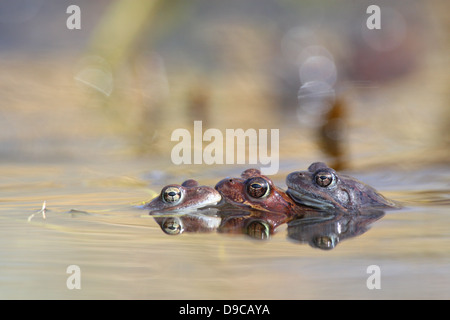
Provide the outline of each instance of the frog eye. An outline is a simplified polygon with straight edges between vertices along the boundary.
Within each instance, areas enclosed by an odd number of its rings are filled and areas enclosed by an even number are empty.
[[[335,177],[333,173],[326,171],[320,171],[322,172],[318,172],[315,176],[315,182],[321,187],[327,187],[331,185],[335,180]]]
[[[256,198],[261,198],[265,197],[269,194],[270,188],[269,184],[268,183],[265,179],[258,177],[256,178],[250,179],[247,183],[247,192],[251,197]]]
[[[178,187],[170,186],[163,190],[161,196],[162,194],[162,200],[167,203],[172,204],[174,204],[180,201],[182,195],[181,191]]]

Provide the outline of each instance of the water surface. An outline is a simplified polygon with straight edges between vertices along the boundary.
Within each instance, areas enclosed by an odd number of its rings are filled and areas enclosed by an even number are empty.
[[[0,297],[9,299],[219,299],[388,298],[431,298],[446,299],[450,297],[449,253],[450,241],[449,190],[450,174],[447,166],[426,166],[410,170],[386,173],[382,171],[356,172],[358,178],[374,186],[384,194],[405,204],[402,210],[388,211],[363,234],[340,242],[331,250],[323,250],[287,238],[287,226],[281,226],[270,239],[258,241],[247,236],[215,233],[186,233],[176,236],[166,235],[155,221],[137,205],[152,198],[167,181],[178,181],[185,173],[176,178],[158,171],[156,162],[153,171],[151,160],[130,162],[74,163],[43,165],[20,163],[3,164],[0,168],[2,197],[0,209],[1,228]],[[78,265],[81,271],[81,289],[68,289],[66,282],[70,274],[65,272],[69,265]],[[371,265],[379,266],[381,274],[381,289],[368,289],[366,283],[369,276],[366,269]],[[198,174],[201,183],[212,184],[220,179],[215,172],[202,170]],[[44,218],[39,211],[45,200],[47,209]],[[228,175],[237,175],[239,168],[229,168]],[[274,178],[278,185],[284,186],[283,179]]]

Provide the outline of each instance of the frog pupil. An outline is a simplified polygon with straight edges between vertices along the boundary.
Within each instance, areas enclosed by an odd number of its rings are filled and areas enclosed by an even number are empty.
[[[267,195],[267,192],[269,188],[266,182],[266,181],[261,180],[263,181],[256,181],[248,184],[247,191],[250,196],[254,198],[261,198]]]
[[[179,201],[181,197],[181,193],[179,189],[172,187],[164,191],[163,196],[163,200],[166,202],[170,203],[174,203]]]
[[[323,187],[327,187],[328,186],[332,183],[333,179],[333,175],[331,173],[325,172],[327,173],[318,173],[316,176],[316,182],[319,186]]]

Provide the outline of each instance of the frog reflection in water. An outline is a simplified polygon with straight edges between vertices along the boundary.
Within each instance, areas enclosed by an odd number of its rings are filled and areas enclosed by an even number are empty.
[[[244,210],[236,208],[231,208],[222,209],[212,208],[205,211],[206,215],[203,211],[190,212],[181,214],[173,214],[155,215],[154,218],[161,228],[163,232],[169,235],[179,235],[183,233],[207,233],[214,232],[230,234],[243,234],[258,240],[265,240],[269,239],[271,235],[275,233],[276,228],[287,221],[287,215],[280,213],[255,210]]]
[[[258,169],[247,169],[241,174],[241,178],[226,178],[217,183],[215,187],[222,195],[227,203],[243,208],[282,213],[291,216],[302,213],[309,208],[299,206],[282,190],[276,187],[270,179],[262,174]]]
[[[321,162],[317,162],[310,165],[307,171],[299,171],[290,173],[285,180],[288,187],[287,193],[299,204],[304,205],[323,210],[336,209],[346,211],[358,210],[364,208],[379,208],[383,209],[398,208],[398,205],[380,195],[375,189],[349,176],[338,173]]]
[[[182,185],[172,184],[164,187],[161,192],[159,197],[155,198],[149,203],[144,206],[145,209],[150,209],[150,214],[187,210],[193,210],[216,205],[222,200],[220,193],[213,188],[208,186],[200,186],[196,180],[189,179],[182,183]]]
[[[222,211],[222,222],[217,231],[221,233],[238,234],[245,234],[257,240],[266,240],[270,238],[270,236],[274,234],[279,226],[290,220],[290,219],[285,213],[256,210],[239,210]]]
[[[332,214],[328,214],[318,215],[314,217],[295,219],[289,222],[287,230],[289,239],[301,243],[307,243],[312,247],[324,250],[330,250],[335,248],[337,244],[346,239],[356,237],[368,231],[371,224],[384,216],[384,211],[376,209],[365,209],[361,214],[355,215],[350,215],[340,211],[336,211]]]
[[[221,222],[221,217],[214,213],[218,210],[212,209],[206,211],[207,215],[199,212],[192,212],[179,214],[175,214],[155,215],[154,218],[161,228],[163,232],[169,235],[177,235],[181,234],[185,232],[193,232],[204,233],[216,231],[219,226]]]

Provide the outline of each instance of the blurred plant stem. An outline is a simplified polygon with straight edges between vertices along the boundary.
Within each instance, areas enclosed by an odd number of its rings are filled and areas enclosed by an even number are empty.
[[[97,55],[108,61],[112,68],[116,68],[130,53],[137,39],[151,20],[159,1],[161,0],[137,1],[117,0],[110,5],[92,34],[89,46],[88,54]]]
[[[194,2],[190,1],[174,0],[169,1],[155,0],[138,1],[120,0],[116,0],[110,5],[92,34],[89,46],[88,53],[100,56],[109,62],[112,68],[115,68],[130,55],[135,47],[137,41],[145,31],[150,30],[151,37],[147,38],[155,39],[155,37],[165,32],[186,13],[185,9],[190,7]]]
[[[98,55],[107,60],[114,69],[130,52],[137,38],[151,18],[154,13],[158,0],[148,1],[135,1],[119,0],[110,5],[106,13],[102,18],[98,26],[94,32],[92,38],[90,45],[90,50],[92,54]]]
[[[114,130],[127,134],[131,134],[131,139],[136,140],[137,131],[143,136],[138,139],[145,141],[151,141],[157,130],[160,121],[154,115],[156,109],[161,109],[164,102],[150,99],[143,99],[144,96],[159,96],[157,92],[152,92],[159,88],[150,81],[159,71],[152,69],[153,44],[157,38],[164,35],[184,17],[194,2],[178,0],[169,1],[155,0],[138,1],[116,0],[109,5],[92,34],[86,53],[85,64],[75,78],[88,87],[93,89],[99,99],[97,103],[110,118]],[[152,93],[148,92],[150,85]],[[141,73],[147,76],[142,78]]]

